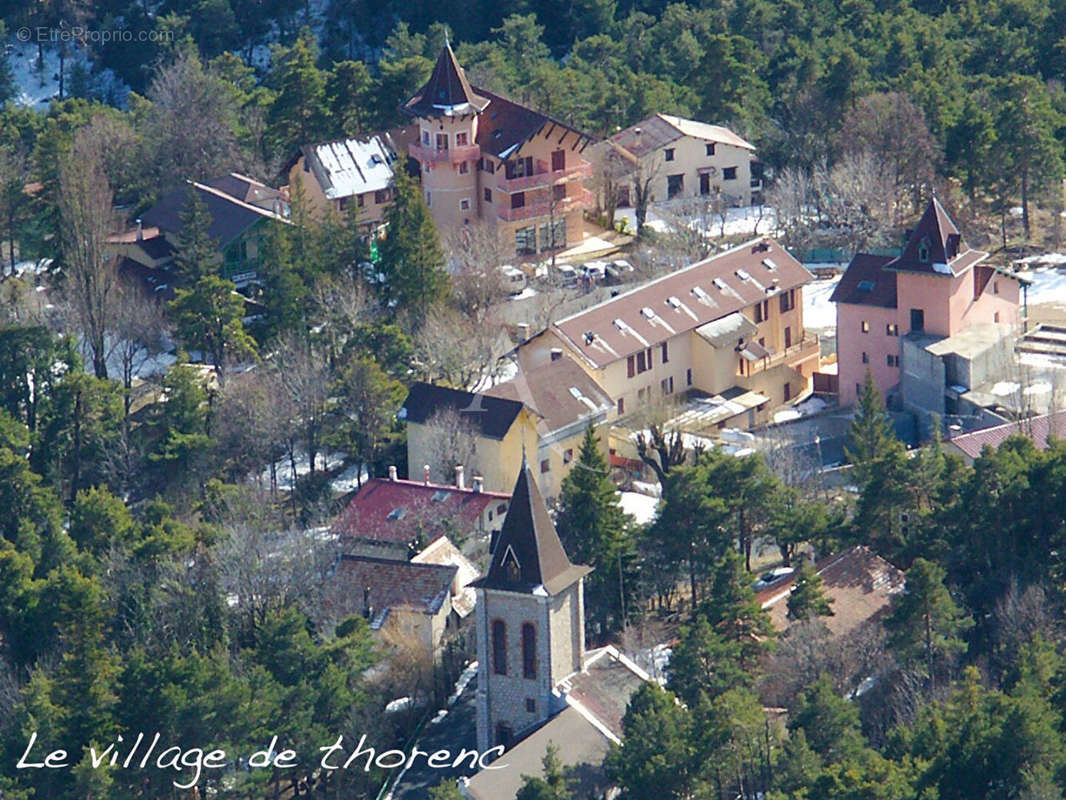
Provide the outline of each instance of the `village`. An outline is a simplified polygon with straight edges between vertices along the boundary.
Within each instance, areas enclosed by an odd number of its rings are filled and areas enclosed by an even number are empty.
[[[180,47],[127,107],[62,95],[91,80],[88,51],[61,51],[53,88],[19,28],[12,95],[0,133],[0,504],[10,515],[0,526],[0,750],[0,798],[358,797],[379,800],[527,800],[1058,797],[1066,788],[1066,481],[1066,245],[1061,244],[1066,182],[1049,164],[1038,194],[1027,163],[978,192],[973,171],[933,157],[940,128],[902,91],[855,95],[843,117],[837,162],[783,160],[780,141],[740,113],[712,115],[670,100],[665,87],[617,124],[597,127],[518,75],[529,66],[437,25],[414,35],[402,22],[377,73],[351,58],[316,67],[326,27],[207,62]],[[222,752],[188,783],[94,764],[100,746],[155,729],[180,752]],[[64,747],[61,772],[14,769],[31,731],[43,754]],[[551,30],[516,14],[492,32],[511,44]],[[261,739],[271,743],[260,765],[235,755]],[[316,756],[279,765],[276,751]],[[333,741],[340,768],[317,756]],[[902,153],[893,130],[911,131]]]

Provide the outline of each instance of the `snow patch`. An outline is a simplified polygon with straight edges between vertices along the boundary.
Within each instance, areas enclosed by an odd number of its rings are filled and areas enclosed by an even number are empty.
[[[638,524],[644,525],[655,519],[657,513],[658,499],[636,492],[621,492],[620,504],[624,512],[633,517]]]

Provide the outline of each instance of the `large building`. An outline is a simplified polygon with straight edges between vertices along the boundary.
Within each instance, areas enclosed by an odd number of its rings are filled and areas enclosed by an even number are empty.
[[[660,202],[682,198],[721,196],[728,205],[752,205],[761,201],[761,164],[755,159],[755,146],[727,128],[664,114],[657,114],[613,135],[607,142],[596,147],[601,154],[606,146],[620,148],[630,157],[628,161],[641,169],[645,178],[649,180],[650,202]],[[623,181],[620,187],[622,205],[632,204],[628,181]]]
[[[909,232],[901,254],[896,257],[856,253],[830,298],[837,306],[837,347],[840,406],[849,406],[855,403],[868,370],[883,396],[895,392],[901,380],[902,337],[912,334],[924,337],[954,337],[968,327],[984,323],[1018,327],[1021,289],[1021,279],[1007,271],[985,263],[988,253],[969,248],[940,202],[931,199],[915,229]]]
[[[573,127],[500,96],[469,84],[450,46],[446,42],[428,82],[403,106],[418,128],[417,141],[408,146],[408,155],[419,164],[425,199],[439,228],[445,231],[482,220],[495,228],[504,244],[521,257],[562,248],[581,242],[584,210],[592,206],[593,198],[582,182],[591,175],[591,167],[583,154],[592,139]]]
[[[706,419],[721,427],[729,426],[749,427],[768,418],[769,411],[806,393],[820,356],[818,339],[805,333],[803,322],[803,287],[812,277],[808,271],[772,239],[759,238],[657,279],[559,321],[521,346],[517,352],[521,371],[528,372],[566,353],[587,371],[612,399],[615,419],[691,398],[722,399]]]

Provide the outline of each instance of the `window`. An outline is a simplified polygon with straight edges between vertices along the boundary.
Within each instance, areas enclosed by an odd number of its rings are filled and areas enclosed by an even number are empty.
[[[465,161],[461,161],[458,165],[458,174],[468,174],[469,170],[469,162]]]
[[[665,342],[661,344],[661,360],[663,364],[668,363],[668,344]]]
[[[382,204],[388,202],[389,198],[389,189],[384,189],[375,191],[374,200],[375,204]]]
[[[496,742],[498,746],[509,747],[513,738],[513,732],[511,726],[502,722],[497,724],[496,733]]]
[[[864,320],[861,323],[861,333],[868,333],[870,329],[869,323]]]
[[[993,284],[993,294],[998,295],[999,293],[999,286],[998,281],[994,281]]]
[[[363,209],[365,201],[365,195],[361,194],[357,196],[357,206]]]
[[[860,383],[856,383],[855,386],[855,392],[857,396],[862,394],[862,387]]]
[[[510,207],[513,209],[521,208],[525,206],[525,201],[524,192],[518,192],[511,195],[511,203]]]
[[[667,195],[668,199],[673,198],[683,193],[684,187],[684,174],[667,175]]]
[[[542,474],[550,471],[550,459],[545,459],[540,462],[540,471]]]
[[[637,393],[638,403],[644,403],[645,390],[644,388],[640,388]]]
[[[705,151],[707,156],[715,156],[715,143],[705,143]]]
[[[565,183],[552,186],[552,199],[557,202],[565,199],[567,195],[567,187]]]
[[[899,356],[894,354],[889,354],[886,358],[886,363],[888,367],[899,367]]]
[[[792,340],[791,329],[788,325],[784,329],[784,345],[786,349],[792,346]]]
[[[732,166],[723,168],[723,180],[737,180],[737,166]]]
[[[573,459],[573,449],[566,449],[563,454],[563,463],[566,464],[570,463]]]
[[[460,200],[460,206],[461,210],[469,210],[470,206],[470,199],[464,198]]]
[[[554,172],[560,171],[565,169],[566,165],[565,150],[557,150],[552,152],[551,157],[551,170]]]
[[[792,395],[790,383],[786,382],[783,389],[783,397],[785,402],[788,402],[791,398]]]
[[[924,309],[910,309],[910,327],[911,331],[924,331]]]
[[[525,708],[528,713],[536,713],[536,700],[533,698],[526,698],[525,703]]]
[[[522,648],[523,670],[523,677],[527,679],[535,679],[537,676],[536,659],[536,631],[535,626],[531,623],[527,622],[522,625]]]
[[[861,355],[861,359],[863,364],[868,364],[869,360],[868,353],[864,351]]]
[[[690,367],[686,372],[686,386],[692,386],[693,382],[692,370]]]
[[[629,355],[627,359],[627,377],[631,378],[635,376],[635,355]]]
[[[646,356],[645,351],[641,351],[641,352],[637,354],[637,370],[638,374],[643,372],[647,370],[648,368],[646,361]]]
[[[793,289],[780,295],[780,311],[783,313],[790,311],[795,307],[795,290]]]
[[[482,171],[485,171],[491,174],[494,173],[495,168],[494,164],[490,159],[486,158],[482,158],[480,162],[480,167]]]
[[[674,390],[673,381],[673,377],[662,379],[661,384],[661,391],[664,396],[672,394]]]
[[[756,323],[761,323],[769,318],[769,301],[766,300],[756,304],[754,314]]]
[[[429,131],[423,130],[421,135],[422,139],[422,144],[429,147],[431,140]]]
[[[497,507],[497,514],[501,515],[505,513],[506,511],[506,504],[505,504],[500,503]]]
[[[886,335],[889,336],[894,337],[898,336],[898,325],[894,323],[887,323],[886,326]]]
[[[996,311],[998,312],[994,312],[994,322],[999,324],[1000,320],[1000,312]]]
[[[664,149],[664,161],[670,162],[674,160],[675,150],[672,148]]]
[[[448,134],[444,133],[436,133],[436,149],[439,151],[444,151],[448,150]]]
[[[486,187],[483,191],[483,197],[485,202],[492,203],[492,193],[491,189]]]
[[[624,399],[620,397],[617,401],[617,415],[624,415],[625,411]]]
[[[516,251],[519,254],[532,254],[536,253],[536,230],[534,226],[528,226],[515,231]]]
[[[468,145],[468,133],[464,132],[460,132],[456,134],[456,143],[457,147],[462,146]]]
[[[919,244],[917,254],[918,260],[924,263],[929,261],[931,256],[931,245],[928,237],[924,237]]]
[[[493,669],[494,674],[503,675],[507,675],[507,644],[506,625],[503,620],[497,619],[492,621],[492,635]]]
[[[427,206],[431,206],[431,194],[429,190],[427,190],[429,189],[425,190],[425,198]]]

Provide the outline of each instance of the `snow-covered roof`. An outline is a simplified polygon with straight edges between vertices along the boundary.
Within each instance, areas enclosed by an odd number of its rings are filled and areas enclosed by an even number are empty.
[[[333,200],[388,188],[393,176],[392,165],[396,157],[394,150],[382,136],[374,136],[366,140],[352,138],[307,147],[306,157],[310,167],[328,199]]]
[[[664,114],[657,115],[678,130],[684,135],[704,140],[738,147],[754,151],[755,146],[730,130],[724,127]]]

